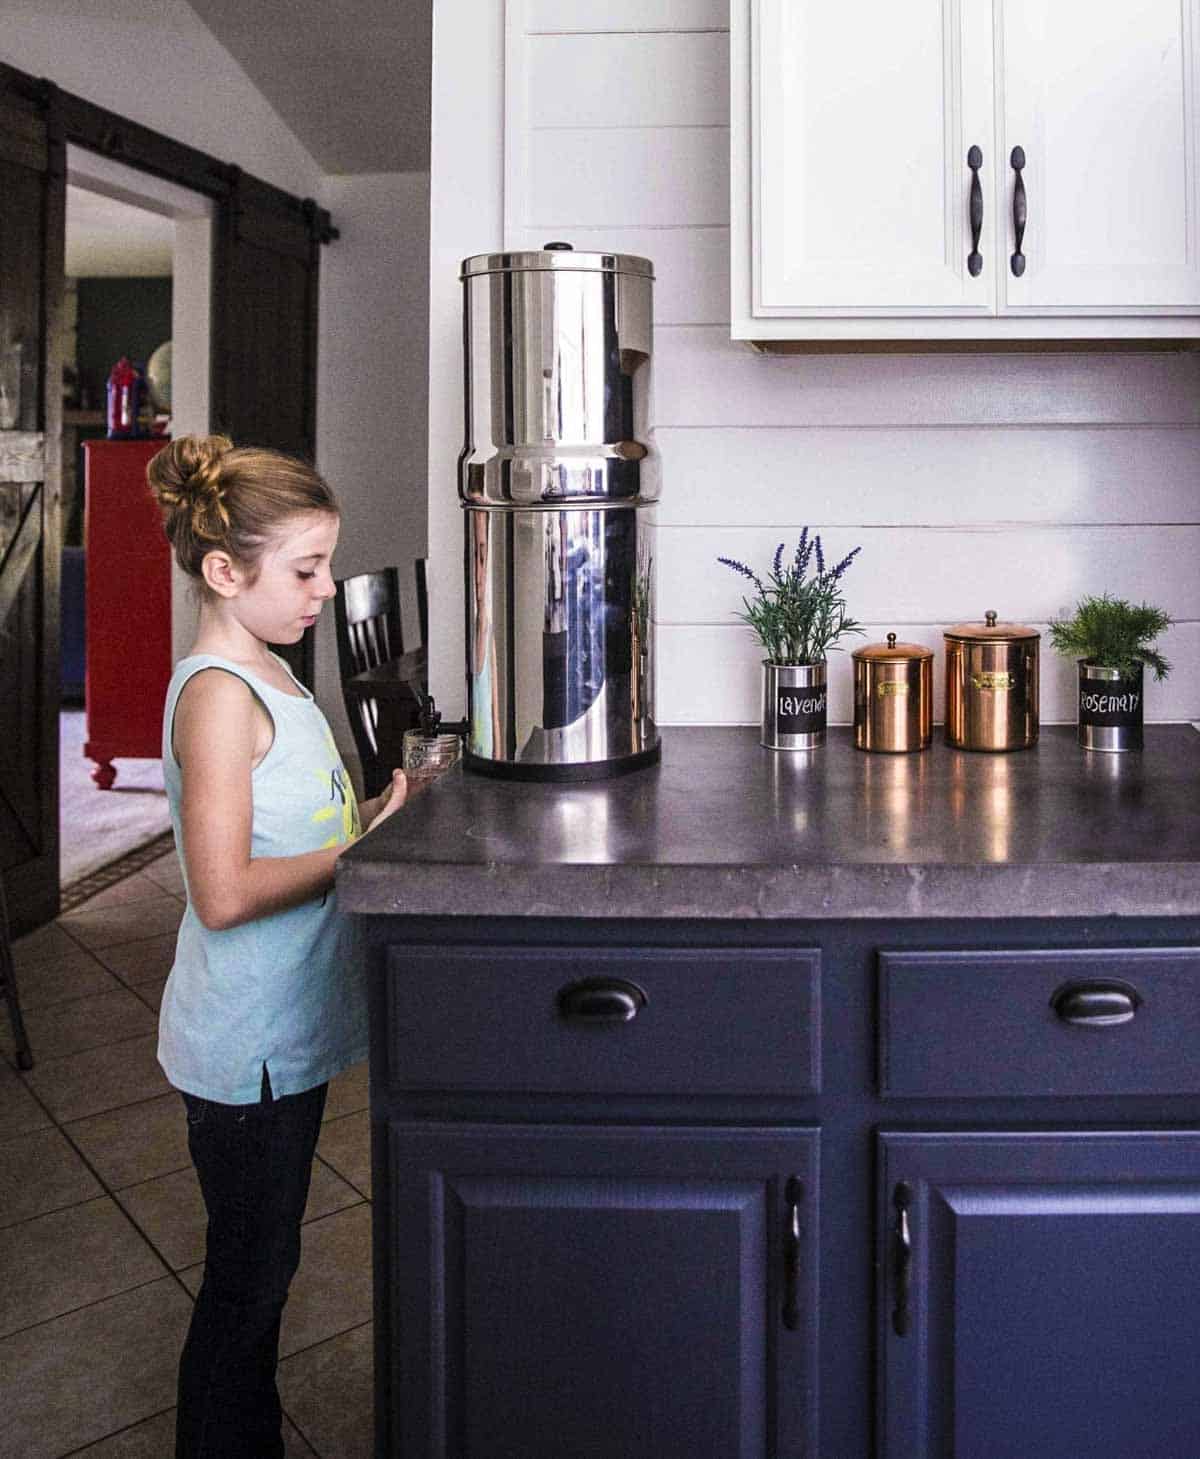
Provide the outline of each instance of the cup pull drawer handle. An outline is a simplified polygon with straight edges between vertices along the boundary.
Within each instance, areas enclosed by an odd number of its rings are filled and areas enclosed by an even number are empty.
[[[558,1007],[563,1018],[571,1022],[589,1025],[630,1022],[648,1002],[644,991],[635,984],[623,979],[609,978],[595,978],[582,980],[568,985],[561,990],[558,996]]]
[[[1057,990],[1050,1002],[1060,1020],[1069,1024],[1088,1027],[1102,1027],[1126,1023],[1134,1018],[1142,1000],[1136,990],[1126,983],[1114,981],[1071,982]]]

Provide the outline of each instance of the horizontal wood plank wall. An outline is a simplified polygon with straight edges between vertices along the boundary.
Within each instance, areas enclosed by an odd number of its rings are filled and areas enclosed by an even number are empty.
[[[1103,591],[1160,604],[1177,620],[1160,645],[1176,668],[1166,684],[1148,683],[1150,720],[1200,719],[1200,354],[1144,353],[760,356],[729,339],[728,34],[724,0],[509,0],[507,15],[505,245],[520,250],[562,237],[578,247],[632,252],[653,258],[656,270],[653,424],[664,493],[654,516],[661,723],[752,723],[758,718],[759,651],[733,616],[740,604],[739,580],[714,560],[721,553],[765,567],[779,541],[793,543],[803,523],[819,529],[832,556],[861,543],[863,552],[846,580],[850,606],[874,640],[892,631],[936,649],[937,717],[942,705],[942,629],[995,607],[1002,617],[1045,628],[1085,593]],[[1074,669],[1043,642],[1042,714],[1046,723],[1074,721]],[[849,653],[831,665],[831,717],[836,724],[853,719]]]

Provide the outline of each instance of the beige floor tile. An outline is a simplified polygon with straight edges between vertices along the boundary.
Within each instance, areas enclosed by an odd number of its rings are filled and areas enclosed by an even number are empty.
[[[323,1118],[325,1122],[367,1109],[369,1104],[369,1065],[365,1060],[347,1069],[330,1081],[327,1100]]]
[[[183,878],[177,854],[172,850],[143,869],[143,874],[164,889],[174,895],[185,896],[185,890]]]
[[[371,1198],[370,1132],[369,1115],[365,1110],[324,1124],[318,1142],[318,1152],[321,1158],[365,1196]]]
[[[0,1140],[5,1140],[26,1132],[51,1126],[53,1122],[26,1088],[22,1077],[0,1061]]]
[[[108,907],[95,911],[73,912],[59,919],[59,924],[82,945],[94,951],[162,935],[176,930],[183,912],[183,905],[178,899],[164,893],[152,900]]]
[[[163,1265],[110,1198],[105,1196],[7,1228],[0,1236],[0,1336],[5,1336],[154,1280],[163,1274]]]
[[[293,1283],[283,1318],[280,1347],[281,1355],[291,1354],[371,1319],[372,1311],[371,1252],[371,1207],[362,1204],[309,1223],[304,1228],[301,1264]]]
[[[171,1409],[127,1428],[120,1432],[78,1451],[78,1459],[121,1459],[165,1459],[174,1452],[175,1410]]]
[[[102,950],[99,955],[102,962],[119,978],[127,984],[135,985],[164,978],[169,973],[174,960],[176,945],[176,935],[174,931]]]
[[[157,1033],[101,1048],[89,1050],[57,1059],[38,1060],[34,1069],[24,1076],[30,1088],[60,1122],[64,1123],[159,1095],[167,1091],[169,1086],[157,1062]]]
[[[207,1219],[199,1184],[194,1168],[189,1164],[187,1168],[121,1190],[116,1197],[143,1233],[173,1269],[177,1270],[202,1261],[204,1256]]]
[[[25,1013],[78,998],[119,990],[120,983],[93,955],[76,946],[74,950],[50,961],[34,963],[18,972],[18,985],[20,1000]],[[34,1045],[35,1058],[40,1050]]]
[[[157,1014],[161,1008],[163,994],[167,980],[167,976],[162,976],[148,981],[129,984],[132,991],[152,1010]]]
[[[102,1193],[101,1185],[62,1133],[51,1127],[0,1142],[0,1228],[94,1198]]]
[[[199,1183],[193,1167],[189,1164],[187,1168],[119,1191],[116,1197],[148,1239],[174,1269],[182,1272],[192,1292],[198,1290],[199,1276],[190,1282],[187,1271],[198,1271],[202,1267],[205,1249],[207,1218]],[[304,1220],[308,1222],[361,1203],[360,1194],[319,1161],[315,1163]]]
[[[113,991],[96,994],[47,1007],[26,1010],[26,1030],[36,1060],[51,1060],[149,1033],[157,1028],[157,1017],[145,1002],[127,989],[116,986]],[[0,1023],[0,1047],[11,1059],[15,1046],[8,1022]]]
[[[0,1459],[55,1459],[168,1408],[174,1403],[178,1357],[191,1313],[191,1302],[172,1277],[167,1277],[14,1335],[0,1343]]]
[[[278,1379],[283,1406],[319,1454],[332,1459],[372,1459],[374,1451],[372,1323],[367,1323],[282,1361]]]
[[[204,1263],[200,1262],[176,1273],[194,1299],[199,1292],[203,1276]]]
[[[165,886],[157,879],[153,879],[145,873],[134,873],[93,896],[76,908],[72,914],[93,912],[110,907],[162,899],[164,893],[175,895],[173,888]]]
[[[13,943],[14,960],[19,980],[22,973],[26,968],[40,962],[51,961],[76,953],[80,950],[80,944],[56,923],[49,923]]]
[[[77,1452],[76,1459],[165,1459],[174,1452],[175,1410],[171,1409]],[[316,1459],[315,1452],[303,1439],[289,1419],[285,1417],[283,1425],[285,1448],[285,1459]]]
[[[67,1126],[67,1132],[110,1188],[116,1190],[190,1166],[184,1106],[178,1094],[172,1091],[165,1095],[73,1122]]]
[[[309,1222],[359,1203],[362,1199],[361,1194],[317,1158],[314,1163],[308,1199],[306,1205],[304,1221]]]

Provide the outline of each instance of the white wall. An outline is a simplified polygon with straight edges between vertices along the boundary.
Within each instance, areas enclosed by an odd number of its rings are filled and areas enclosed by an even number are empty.
[[[333,570],[338,578],[394,564],[400,567],[405,646],[419,642],[414,561],[426,555],[426,457],[428,349],[428,173],[396,173],[325,178],[319,200],[330,210],[341,237],[323,251],[320,291],[320,363],[318,379],[318,465],[343,504],[343,521]],[[345,754],[353,750],[341,698],[332,609],[323,615],[318,627],[316,690]]]
[[[940,717],[942,628],[995,607],[1003,617],[1043,626],[1085,593],[1105,590],[1158,603],[1178,621],[1161,646],[1176,666],[1170,681],[1147,688],[1150,719],[1200,717],[1200,356],[1192,354],[873,355],[762,357],[728,339],[728,6],[713,0],[489,0],[486,23],[455,27],[448,14],[476,8],[466,0],[439,0],[435,41],[431,333],[432,399],[457,404],[431,408],[431,461],[451,459],[461,444],[461,324],[445,278],[451,259],[493,247],[537,248],[549,237],[651,256],[657,272],[653,426],[662,462],[663,497],[657,512],[659,716],[662,723],[754,723],[758,713],[758,651],[736,619],[738,580],[714,561],[719,553],[765,566],[780,539],[792,544],[806,522],[820,531],[831,555],[864,546],[846,582],[851,609],[875,640],[890,630],[937,648]],[[1043,718],[1048,722],[1074,720],[1073,669],[1044,644]],[[459,573],[459,538],[430,485],[431,566],[449,580]],[[461,680],[461,584],[442,606],[446,686]],[[836,723],[852,719],[850,664],[837,661],[832,675],[831,714]],[[461,81],[464,74],[505,77],[499,137],[492,96]],[[464,164],[482,205],[470,213],[450,193]],[[502,184],[504,216],[497,238],[491,200]]]
[[[49,78],[64,89],[221,159],[300,196],[316,196],[321,170],[231,56],[183,0],[158,0],[152,5],[129,0],[0,0],[0,60],[37,76]]]

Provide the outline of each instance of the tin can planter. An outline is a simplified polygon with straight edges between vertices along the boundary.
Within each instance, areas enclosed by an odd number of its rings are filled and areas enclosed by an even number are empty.
[[[790,665],[763,661],[762,742],[765,747],[775,750],[809,750],[825,744],[827,723],[827,666],[825,662],[808,665]]]
[[[1082,659],[1078,661],[1079,687],[1078,737],[1083,748],[1096,751],[1113,752],[1141,750],[1143,746],[1144,707],[1143,692],[1143,666],[1139,663],[1132,673],[1123,673],[1118,669],[1096,665]]]

